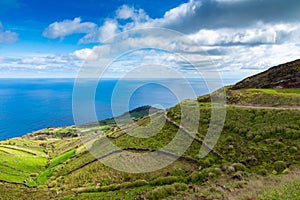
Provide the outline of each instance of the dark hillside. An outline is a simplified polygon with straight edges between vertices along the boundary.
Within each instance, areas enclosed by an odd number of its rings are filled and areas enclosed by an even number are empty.
[[[300,59],[294,61],[279,65],[271,68],[265,71],[255,75],[247,78],[239,82],[232,87],[232,89],[254,88],[300,88]]]

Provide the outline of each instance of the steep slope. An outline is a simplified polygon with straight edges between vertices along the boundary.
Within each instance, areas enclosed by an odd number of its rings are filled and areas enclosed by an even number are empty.
[[[254,88],[300,88],[300,59],[294,61],[279,65],[271,68],[263,72],[247,78],[239,82],[232,87],[232,89]]]

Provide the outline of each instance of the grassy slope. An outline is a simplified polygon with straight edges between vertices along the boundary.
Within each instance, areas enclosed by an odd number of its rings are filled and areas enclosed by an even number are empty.
[[[296,107],[300,106],[300,88],[282,89],[249,89],[231,90],[230,87],[226,87],[227,103],[230,104],[242,105],[269,106],[292,107]],[[199,102],[210,102],[210,95],[205,95],[197,98]],[[218,95],[218,90],[212,94],[214,95]]]
[[[21,138],[8,140],[0,142],[0,180],[10,182],[25,183],[29,186],[37,186],[36,190],[19,185],[3,184],[0,188],[1,195],[5,193],[4,199],[8,199],[10,193],[10,198],[19,199],[41,198],[46,199],[62,198],[69,199],[104,199],[124,197],[131,200],[135,197],[145,197],[149,199],[172,198],[181,198],[196,199],[201,197],[207,199],[243,196],[240,192],[250,184],[253,177],[258,177],[264,180],[268,177],[276,176],[293,171],[300,166],[300,110],[280,110],[237,108],[228,106],[226,120],[222,134],[215,148],[224,157],[222,161],[212,153],[203,159],[197,157],[201,144],[194,141],[184,155],[191,158],[198,159],[198,164],[184,159],[180,159],[171,165],[159,171],[142,174],[130,174],[114,170],[104,165],[98,161],[81,146],[80,139],[76,136],[60,138],[60,133],[64,135],[75,127],[58,129],[46,129],[38,133]],[[111,141],[122,148],[133,147],[156,149],[165,145],[173,138],[178,130],[174,125],[167,123],[161,130],[151,138],[137,138],[123,133],[115,125],[81,129],[86,134],[93,134],[98,131],[105,130]],[[197,137],[204,138],[208,127],[211,109],[209,104],[200,103],[200,124]],[[286,96],[299,95],[299,90],[260,90],[256,89],[249,92],[261,92],[265,94]],[[168,110],[168,116],[178,123],[181,117],[179,105]],[[145,117],[138,120],[139,125],[144,126],[149,125],[149,119]],[[275,191],[268,189],[259,197],[267,199],[268,194],[272,195]],[[132,130],[135,135],[143,134],[137,129],[133,129],[130,124],[124,127]],[[157,115],[153,121],[159,121],[161,116]],[[113,160],[118,154],[107,158]],[[51,137],[55,130],[55,138]],[[249,195],[253,195],[258,191],[254,191]],[[245,94],[244,90],[238,92]],[[191,108],[196,104],[190,104]],[[299,174],[294,176],[300,178]]]

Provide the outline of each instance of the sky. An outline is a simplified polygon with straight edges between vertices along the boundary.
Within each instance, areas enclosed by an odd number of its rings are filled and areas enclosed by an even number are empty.
[[[77,77],[79,72],[90,60],[97,59],[99,65],[112,62],[106,73],[106,77],[118,77],[132,71],[132,67],[143,65],[149,68],[153,65],[170,66],[177,69],[183,74],[193,75],[192,65],[200,71],[218,71],[223,78],[239,79],[257,73],[275,65],[294,60],[300,59],[300,0],[294,0],[183,0],[153,1],[139,0],[108,0],[104,1],[92,0],[53,0],[49,1],[29,0],[0,0],[0,78],[44,78]]]

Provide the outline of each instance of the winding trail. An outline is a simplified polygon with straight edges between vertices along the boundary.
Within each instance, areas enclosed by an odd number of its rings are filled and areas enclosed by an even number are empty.
[[[183,127],[184,126],[179,125],[166,115],[166,113],[164,113],[164,116],[167,121],[178,128],[185,133],[191,138],[194,140],[195,140],[200,143],[208,150],[213,154],[217,156],[220,159],[224,159],[224,157],[219,153],[214,150],[215,149],[210,148],[210,146],[204,142],[204,141],[197,137],[191,134],[188,130]]]
[[[229,104],[225,105],[228,107],[233,106],[231,107],[244,108],[259,109],[268,109],[283,110],[300,110],[300,107],[282,107],[266,106],[259,106],[243,105]]]

